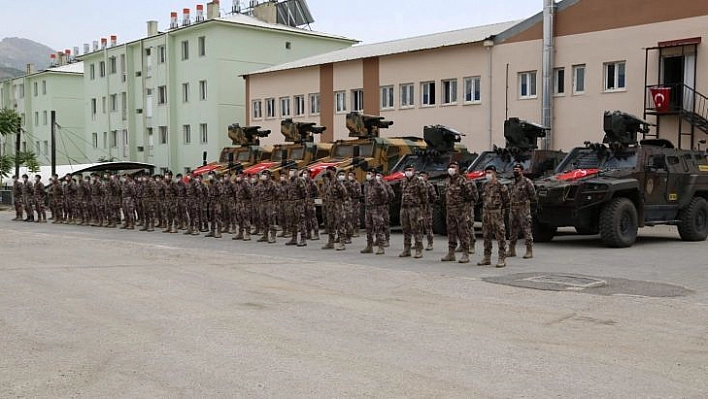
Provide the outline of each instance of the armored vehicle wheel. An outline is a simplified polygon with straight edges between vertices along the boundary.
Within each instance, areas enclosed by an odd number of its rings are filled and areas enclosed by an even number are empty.
[[[534,218],[532,224],[533,242],[550,242],[554,237],[557,231],[556,227],[552,226],[539,222]]]
[[[630,247],[636,240],[638,229],[638,218],[636,209],[632,201],[626,198],[615,198],[603,208],[600,215],[599,232],[604,243],[608,246],[618,248]]]
[[[681,239],[685,241],[704,241],[708,236],[708,202],[703,197],[694,197],[687,207],[680,212],[678,230]]]

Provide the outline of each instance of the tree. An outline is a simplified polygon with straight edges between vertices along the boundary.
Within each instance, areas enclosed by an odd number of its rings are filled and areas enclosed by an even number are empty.
[[[11,134],[16,134],[20,132],[21,126],[21,116],[14,110],[5,108],[5,109],[0,110],[0,136],[7,136]]]
[[[17,156],[18,161],[20,165],[25,165],[30,173],[38,173],[40,169],[40,165],[37,159],[35,153],[28,151],[26,152],[20,152]]]
[[[0,185],[2,185],[2,179],[7,178],[12,171],[14,164],[14,160],[12,156],[6,154],[1,156],[0,157]]]

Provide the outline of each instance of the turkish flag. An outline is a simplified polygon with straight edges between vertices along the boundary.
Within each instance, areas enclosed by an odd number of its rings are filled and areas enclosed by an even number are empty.
[[[651,87],[650,90],[655,107],[656,111],[661,113],[668,112],[670,103],[669,104],[671,88],[669,87]]]

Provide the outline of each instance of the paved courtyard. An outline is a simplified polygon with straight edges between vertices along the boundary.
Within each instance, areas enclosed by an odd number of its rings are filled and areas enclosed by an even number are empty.
[[[398,258],[403,238],[396,234],[385,256],[361,255],[362,237],[343,252],[320,251],[321,241],[299,248],[258,243],[101,228],[12,222],[13,212],[0,213],[0,397],[123,397],[127,398],[196,397],[708,397],[708,243],[681,243],[674,228],[663,227],[640,230],[639,243],[628,249],[605,249],[597,237],[581,238],[570,233],[535,247],[535,260],[511,259],[506,269],[438,262],[446,248],[445,237],[436,237],[436,249],[419,260]]]

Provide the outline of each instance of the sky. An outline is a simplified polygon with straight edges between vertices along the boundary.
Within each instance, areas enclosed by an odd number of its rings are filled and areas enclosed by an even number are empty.
[[[526,18],[542,10],[544,0],[441,0],[435,1],[403,0],[308,0],[309,7],[315,21],[311,26],[312,30],[353,38],[365,43],[372,43],[506,21]],[[161,32],[169,26],[170,11],[178,12],[180,21],[183,8],[190,8],[194,18],[196,4],[206,4],[206,1],[164,0],[119,0],[107,1],[85,0],[2,0],[3,20],[0,26],[0,38],[19,37],[30,39],[46,45],[56,50],[71,49],[76,46],[83,50],[83,44],[116,34],[120,43],[140,39],[146,35],[146,20],[158,20]],[[231,10],[232,0],[221,0],[222,16]]]

